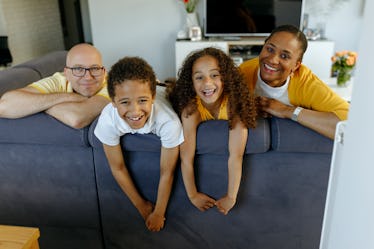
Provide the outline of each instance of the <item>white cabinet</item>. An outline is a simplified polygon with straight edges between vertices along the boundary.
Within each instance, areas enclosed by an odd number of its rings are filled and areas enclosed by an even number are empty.
[[[259,47],[263,45],[265,37],[255,37],[251,38],[245,38],[238,40],[226,40],[222,39],[195,41],[176,41],[175,46],[175,59],[176,75],[187,55],[193,51],[207,47],[213,46],[223,50],[226,53],[230,54],[236,64],[240,64],[244,60],[257,56],[259,52]],[[319,78],[324,79],[330,78],[331,64],[331,57],[334,52],[334,42],[325,40],[319,41],[308,41],[308,48],[303,58],[303,63],[311,69]]]

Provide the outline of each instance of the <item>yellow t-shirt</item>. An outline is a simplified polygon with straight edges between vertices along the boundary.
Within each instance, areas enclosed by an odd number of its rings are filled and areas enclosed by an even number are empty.
[[[72,93],[73,89],[71,84],[66,78],[64,74],[60,72],[57,72],[51,76],[40,80],[30,84],[29,86],[35,88],[42,93]],[[107,84],[106,79],[105,81],[102,88],[95,94],[101,96],[102,96],[110,100],[109,95],[107,89]]]
[[[202,121],[212,120],[215,119],[211,113],[202,105],[201,100],[199,97],[196,97],[197,103],[197,108],[200,114]],[[221,104],[218,116],[218,119],[223,120],[228,120],[227,106],[228,100],[227,96],[225,96]]]
[[[337,115],[340,120],[346,120],[348,117],[349,103],[343,99],[337,94],[327,85],[316,76],[312,72],[309,68],[302,64],[293,74],[290,79],[288,90],[289,101],[294,106],[300,106],[307,109],[325,112],[331,112]],[[254,91],[259,68],[259,60],[258,57],[244,62],[239,67],[250,90],[252,93]]]

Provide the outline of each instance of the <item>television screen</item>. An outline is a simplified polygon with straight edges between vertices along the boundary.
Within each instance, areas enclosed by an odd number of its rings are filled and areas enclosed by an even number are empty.
[[[218,0],[205,0],[204,31],[204,35],[208,37],[217,36],[225,37],[226,36],[234,37],[249,36],[267,36],[277,26],[284,24],[292,24],[301,29],[303,13],[303,0]]]

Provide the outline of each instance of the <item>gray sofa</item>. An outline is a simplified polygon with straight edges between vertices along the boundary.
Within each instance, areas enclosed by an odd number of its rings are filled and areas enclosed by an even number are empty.
[[[78,130],[70,128],[44,113],[39,113],[28,117],[14,120],[0,119],[0,224],[35,226],[41,229],[40,249],[85,248],[165,248],[169,249],[208,248],[317,249],[319,244],[333,142],[326,138],[289,120],[275,118],[258,120],[257,129],[250,130],[243,166],[243,175],[237,203],[228,215],[223,217],[215,208],[201,213],[189,202],[184,189],[180,168],[176,169],[173,189],[167,210],[165,227],[161,232],[153,233],[146,229],[143,220],[116,183],[112,176],[100,143],[93,133],[97,120],[85,128]],[[196,175],[199,189],[216,198],[224,194],[227,186],[228,130],[227,121],[209,121],[199,125],[197,138]],[[142,135],[136,134],[123,136],[121,140],[127,165],[143,195],[153,202],[156,198],[159,173],[160,142],[157,136],[150,134]]]

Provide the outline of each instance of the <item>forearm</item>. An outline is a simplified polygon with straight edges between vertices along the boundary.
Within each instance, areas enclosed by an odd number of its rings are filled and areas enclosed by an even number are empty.
[[[158,189],[157,199],[154,211],[154,213],[160,216],[164,216],[169,199],[173,182],[175,170],[179,154],[179,146],[172,148],[167,148],[163,147],[161,148],[160,169],[160,177]]]
[[[0,117],[11,118],[18,118],[26,116],[46,110],[56,105],[64,102],[69,101],[77,100],[76,94],[64,93],[43,94],[39,93],[30,92],[25,90],[20,89],[5,93],[2,97],[0,101]],[[81,98],[77,98],[81,100]]]
[[[194,174],[194,168],[192,163],[184,162],[183,163],[183,159],[181,165],[182,176],[184,184],[188,197],[191,198],[196,195],[197,191]]]
[[[311,129],[331,139],[334,139],[336,125],[340,120],[334,113],[330,112],[324,112],[306,109],[301,109],[303,110],[299,113],[297,121],[302,125]],[[262,110],[274,116],[281,118],[286,118],[291,119],[294,111],[297,107],[286,105],[276,100],[262,97],[260,99],[260,106]]]
[[[118,184],[122,190],[130,200],[133,205],[137,208],[139,209],[139,208],[143,203],[145,201],[141,196],[135,186],[126,168],[122,168],[124,169],[112,169],[112,172],[113,176]]]
[[[227,196],[232,199],[236,200],[240,185],[242,173],[242,164],[243,158],[240,156],[230,156],[228,162],[228,185]]]
[[[190,199],[194,196],[196,195],[197,191],[196,182],[195,184],[194,167],[195,147],[196,140],[194,139],[196,135],[194,134],[189,135],[185,133],[186,134],[184,143],[180,146],[181,169],[183,181],[187,194]]]
[[[241,180],[242,172],[242,166],[244,153],[248,136],[248,129],[244,126],[242,122],[238,121],[235,126],[231,131],[230,129],[229,138],[229,148],[228,171],[228,188],[227,195],[235,201],[238,193]]]
[[[158,188],[158,192],[157,199],[154,211],[154,213],[160,216],[165,216],[165,214],[167,206],[170,196],[172,186],[174,177],[174,174],[171,172],[163,172],[160,176],[160,180]]]
[[[303,109],[299,114],[297,122],[304,126],[309,128],[331,139],[334,139],[336,127],[337,123],[340,121],[338,117],[333,113],[324,112],[320,112],[306,109]]]
[[[122,149],[120,145],[110,146],[103,143],[103,148],[110,167],[111,172],[117,183],[126,195],[137,209],[143,204],[144,204],[144,200],[139,193],[134,184],[125,164],[123,156]]]
[[[68,102],[59,104],[52,107],[45,112],[54,117],[64,123],[72,127],[77,129],[82,128],[88,125],[99,115],[101,111],[104,107],[110,101],[100,96],[92,97],[97,99],[93,100],[89,99],[79,102]]]

